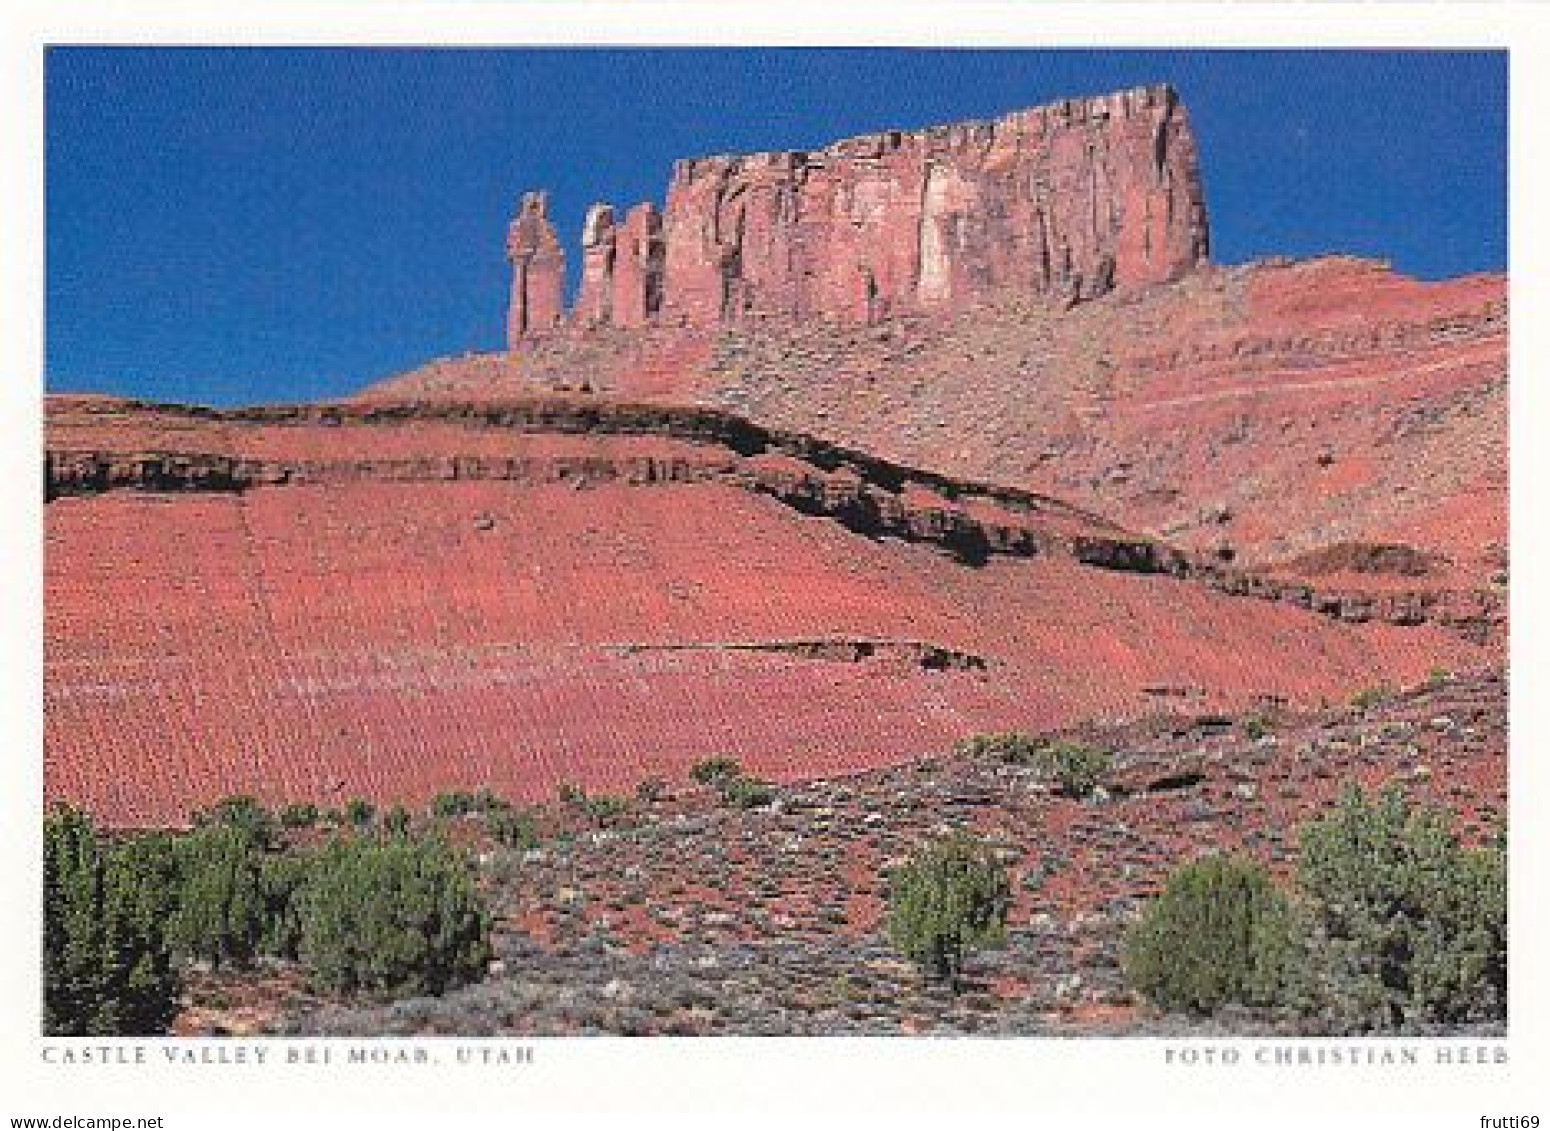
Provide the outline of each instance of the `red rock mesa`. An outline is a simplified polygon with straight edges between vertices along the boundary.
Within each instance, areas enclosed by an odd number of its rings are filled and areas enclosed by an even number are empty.
[[[638,205],[618,227],[612,205],[594,205],[582,233],[583,270],[580,296],[569,320],[577,326],[715,325],[773,316],[868,322],[902,312],[951,308],[1003,288],[1088,299],[1120,287],[1175,279],[1205,259],[1209,240],[1193,139],[1182,105],[1171,87],[1155,86],[1019,111],[992,122],[965,123],[912,132],[890,131],[839,141],[820,151],[707,157],[676,162],[660,219],[651,204]],[[553,303],[564,263],[544,214],[544,195],[529,193],[525,198],[510,243],[514,274],[511,344],[552,331],[560,321]]]

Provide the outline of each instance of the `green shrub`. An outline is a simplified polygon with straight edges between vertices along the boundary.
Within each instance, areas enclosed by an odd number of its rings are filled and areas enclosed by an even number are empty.
[[[383,819],[383,827],[386,832],[392,835],[407,835],[412,828],[412,817],[407,808],[400,804],[389,810]]]
[[[1347,787],[1328,816],[1305,825],[1301,831],[1297,873],[1312,918],[1309,945],[1319,1005],[1329,1022],[1342,1030],[1391,1029],[1407,1024],[1454,1023],[1506,1016],[1506,853],[1502,839],[1473,850],[1461,847],[1440,811],[1428,808],[1412,809],[1398,789],[1390,786],[1369,803],[1358,787]]]
[[[286,829],[295,829],[310,828],[316,825],[321,818],[321,812],[316,804],[306,803],[293,803],[285,806],[280,813],[280,822]]]
[[[346,803],[343,814],[348,823],[358,828],[363,828],[371,823],[375,815],[375,807],[369,802],[361,798],[352,798]]]
[[[1082,800],[1093,794],[1111,768],[1112,760],[1109,754],[1081,743],[1062,741],[1042,748],[1038,754],[1038,764],[1044,774],[1055,781],[1061,794]]]
[[[978,947],[995,945],[1004,940],[1011,895],[1008,873],[990,846],[961,831],[925,845],[889,877],[888,909],[886,928],[889,939],[902,953],[918,964],[925,978],[944,982],[956,993],[968,953]]]
[[[51,1036],[155,1035],[163,1032],[177,1010],[178,979],[163,929],[172,899],[175,870],[166,838],[146,838],[143,844],[112,848],[100,838],[88,816],[61,806],[46,817],[44,831],[44,1030]]]
[[[175,952],[181,957],[200,959],[215,967],[247,963],[259,953],[266,926],[268,903],[262,880],[264,847],[253,827],[243,822],[202,824],[177,842],[176,853],[179,879],[177,903],[167,929]]]
[[[776,794],[773,785],[763,780],[740,776],[719,779],[717,786],[723,803],[744,809],[752,809],[769,805],[774,801]]]
[[[624,797],[611,795],[599,795],[586,798],[582,807],[587,817],[599,827],[606,827],[622,819],[629,813],[631,806],[629,799]]]
[[[1290,903],[1275,887],[1263,865],[1235,856],[1210,856],[1181,867],[1170,878],[1164,892],[1150,904],[1126,937],[1123,963],[1128,983],[1138,992],[1164,1009],[1209,1014],[1229,1002],[1260,1007],[1288,1003],[1300,968],[1297,957],[1297,932]]]
[[[490,918],[465,860],[439,837],[420,838],[354,836],[338,838],[316,854],[302,898],[300,952],[314,986],[326,992],[380,996],[435,994],[480,978],[488,961]]]
[[[1376,686],[1361,689],[1352,696],[1351,704],[1356,710],[1364,712],[1384,701],[1389,694],[1388,689]]]
[[[433,797],[430,808],[433,815],[440,818],[457,818],[477,810],[477,802],[474,796],[465,792],[442,792]]]
[[[557,796],[562,805],[568,808],[585,810],[587,801],[587,794],[583,787],[571,782],[562,782],[557,789]]]
[[[1506,851],[1504,835],[1476,848],[1461,847],[1440,810],[1411,807],[1397,787],[1386,788],[1370,803],[1354,785],[1346,789],[1328,815],[1302,825],[1297,863],[1298,889],[1291,904],[1276,892],[1258,865],[1215,857],[1180,870],[1127,939],[1125,963],[1130,984],[1163,1007],[1208,1012],[1227,1002],[1291,1007],[1312,1013],[1326,1031],[1345,1033],[1500,1020],[1506,1012]]]
[[[196,811],[193,815],[193,823],[196,828],[215,825],[231,828],[248,835],[254,843],[263,848],[273,847],[277,837],[278,823],[274,815],[255,798],[244,794],[224,799],[205,811]]]
[[[263,855],[259,862],[259,884],[263,902],[262,921],[258,944],[259,953],[286,959],[294,959],[298,956],[301,930],[301,894],[309,876],[310,854],[291,850]]]
[[[1013,732],[974,735],[958,743],[953,753],[961,757],[977,759],[993,759],[1016,765],[1033,765],[1043,747],[1042,743],[1026,735]]]
[[[740,764],[734,759],[727,757],[712,757],[700,761],[691,768],[690,775],[693,780],[702,785],[712,785],[724,779],[740,777],[742,773]]]
[[[1267,736],[1271,729],[1271,718],[1263,712],[1256,712],[1245,717],[1241,722],[1242,730],[1246,738],[1256,742]]]
[[[536,848],[540,844],[539,824],[536,816],[530,812],[502,811],[491,815],[488,826],[491,835],[496,842],[506,848],[520,850]]]

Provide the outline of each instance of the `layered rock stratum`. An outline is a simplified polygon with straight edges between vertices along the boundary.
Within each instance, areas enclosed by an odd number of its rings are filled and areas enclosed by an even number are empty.
[[[1198,267],[1182,280],[1077,304],[1003,289],[958,311],[896,318],[872,327],[812,320],[701,329],[599,330],[526,342],[515,352],[442,359],[365,391],[361,399],[441,400],[580,388],[602,395],[721,406],[774,426],[832,437],[901,461],[1063,497],[1140,531],[1203,553],[1228,552],[1237,563],[1300,572],[1299,559],[1329,545],[1414,547],[1426,562],[1431,585],[1490,588],[1505,580],[1507,533],[1508,310],[1504,276],[1482,275],[1430,283],[1403,277],[1380,263],[1332,256],[1314,261]]]

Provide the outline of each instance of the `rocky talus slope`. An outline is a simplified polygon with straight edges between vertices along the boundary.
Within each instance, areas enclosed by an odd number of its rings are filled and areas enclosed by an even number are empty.
[[[604,329],[526,344],[513,354],[444,359],[366,391],[362,399],[456,399],[566,389],[723,407],[771,428],[813,433],[912,465],[1050,494],[1187,549],[1297,576],[1307,555],[1348,544],[1347,561],[1384,562],[1383,547],[1409,547],[1424,570],[1356,569],[1343,579],[1366,587],[1499,590],[1507,573],[1507,320],[1505,279],[1495,275],[1421,284],[1369,262],[1338,259],[1198,270],[1180,281],[1076,304],[1001,294],[956,312],[900,317],[869,327],[814,320],[700,331]]]

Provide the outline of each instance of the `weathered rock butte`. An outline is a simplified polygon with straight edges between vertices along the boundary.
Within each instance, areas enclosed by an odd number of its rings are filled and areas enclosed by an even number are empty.
[[[611,204],[593,205],[582,231],[582,289],[568,320],[573,326],[722,325],[773,317],[866,322],[905,312],[956,308],[993,292],[1059,293],[1074,301],[1130,286],[1173,280],[1205,260],[1210,243],[1193,138],[1179,96],[1168,86],[1152,86],[1015,112],[991,122],[970,122],[911,132],[889,131],[838,141],[821,150],[686,159],[675,163],[661,217],[649,203],[638,206],[617,226]],[[513,346],[560,325],[553,298],[564,260],[544,215],[544,194],[526,194],[510,243],[514,274],[510,340]]]

